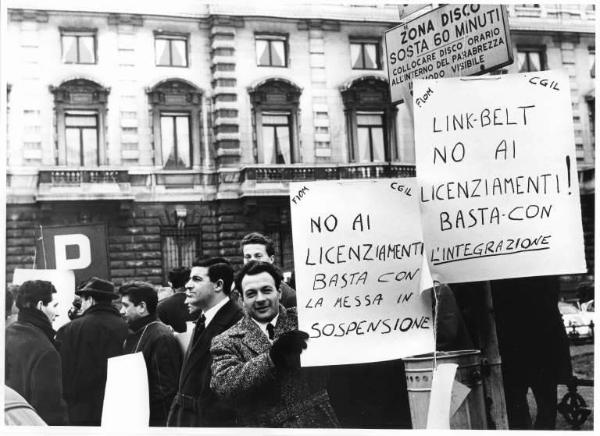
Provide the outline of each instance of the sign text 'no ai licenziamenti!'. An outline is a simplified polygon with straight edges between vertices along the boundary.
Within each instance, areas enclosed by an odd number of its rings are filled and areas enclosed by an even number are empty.
[[[540,72],[489,77],[414,81],[416,157],[424,240],[432,277],[441,282],[450,283],[545,275],[586,273],[569,81],[567,74],[561,71]]]

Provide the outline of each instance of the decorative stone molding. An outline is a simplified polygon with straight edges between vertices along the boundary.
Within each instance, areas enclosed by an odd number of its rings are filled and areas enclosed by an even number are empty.
[[[141,15],[125,14],[109,14],[108,19],[108,25],[129,25],[137,27],[143,26],[143,18]]]
[[[36,10],[10,9],[8,12],[9,17],[9,21],[17,22],[26,21],[35,21],[39,23],[47,23],[49,19],[48,12]]]

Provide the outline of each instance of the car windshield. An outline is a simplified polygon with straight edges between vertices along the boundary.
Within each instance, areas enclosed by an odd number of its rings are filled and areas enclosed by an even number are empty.
[[[559,303],[559,310],[561,314],[566,315],[571,314],[575,314],[579,313],[579,310],[574,306],[570,304],[566,303]]]

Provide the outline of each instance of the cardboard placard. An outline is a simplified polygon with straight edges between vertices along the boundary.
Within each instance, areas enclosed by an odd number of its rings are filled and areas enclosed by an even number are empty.
[[[315,366],[384,361],[432,351],[434,347],[430,293],[420,293],[423,246],[415,180],[398,178],[354,181],[331,181],[290,184],[291,210],[299,321],[299,328],[309,334],[308,349],[301,354],[302,366]]]
[[[467,282],[529,276],[586,273],[578,180],[568,75],[563,72],[546,71],[542,72],[477,78],[415,81],[415,127],[416,159],[425,244],[432,277],[443,283]]]

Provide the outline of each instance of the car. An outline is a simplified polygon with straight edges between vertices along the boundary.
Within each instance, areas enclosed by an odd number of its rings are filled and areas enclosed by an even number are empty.
[[[580,340],[593,338],[594,334],[594,313],[580,310],[577,306],[566,302],[559,302],[558,305],[559,311],[561,314],[568,337],[574,340]]]
[[[594,312],[594,300],[591,300],[581,304],[582,310],[582,311],[589,312]]]

